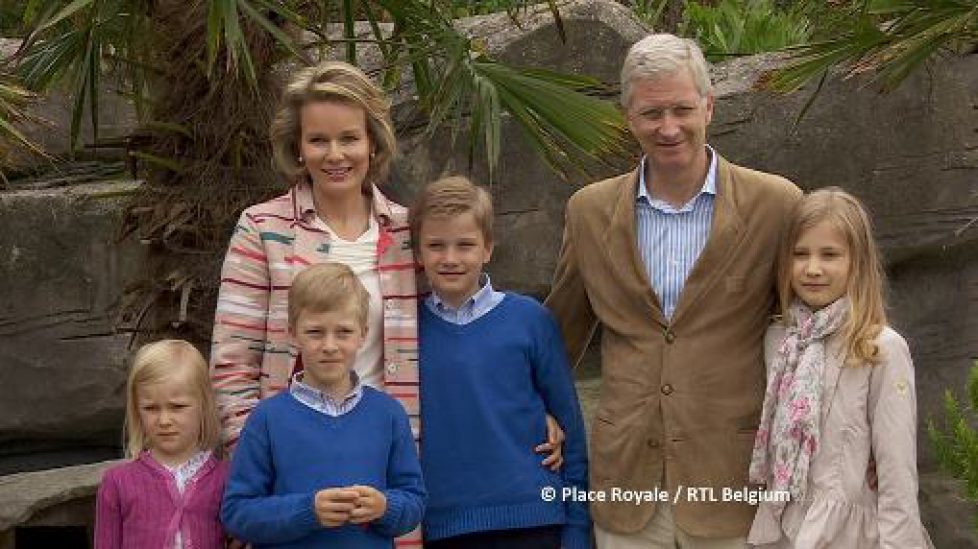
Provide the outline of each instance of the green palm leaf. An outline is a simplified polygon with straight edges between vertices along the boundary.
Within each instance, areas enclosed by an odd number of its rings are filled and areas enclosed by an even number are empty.
[[[37,121],[26,110],[27,105],[35,99],[35,95],[18,84],[15,78],[0,66],[0,180],[7,181],[3,169],[14,150],[20,150],[46,157],[49,156],[42,147],[24,135],[15,123]]]
[[[90,116],[93,135],[97,137],[98,127],[98,113],[97,96],[102,76],[112,66],[109,51],[114,59],[142,59],[145,53],[138,51],[142,42],[133,39],[132,27],[141,25],[147,16],[143,2],[116,0],[75,0],[60,7],[55,3],[50,4],[45,12],[37,12],[40,19],[32,22],[33,29],[16,56],[18,74],[28,88],[41,91],[48,89],[57,83],[66,82],[74,101],[70,127],[70,146],[74,149],[78,142],[82,116],[87,108]],[[134,86],[140,83],[140,79],[133,79]]]
[[[590,78],[565,75],[539,69],[521,69],[484,61],[476,64],[477,71],[487,77],[497,88],[502,106],[514,114],[537,151],[547,160],[552,169],[565,176],[573,169],[588,173],[591,165],[612,166],[616,160],[629,156],[629,142],[627,129],[619,110],[611,103],[578,92],[600,87],[600,83]]]
[[[610,103],[581,93],[602,87],[601,83],[589,78],[538,69],[510,67],[489,58],[480,46],[457,32],[449,20],[427,7],[419,9],[416,3],[381,0],[381,4],[394,20],[396,30],[389,40],[388,62],[394,68],[399,60],[411,63],[420,103],[429,114],[429,134],[451,119],[452,139],[468,124],[470,159],[478,145],[484,148],[490,179],[497,170],[501,148],[501,120],[504,112],[509,113],[527,135],[532,146],[551,168],[564,177],[572,170],[585,171],[595,164],[609,164],[628,155],[628,139],[624,123],[617,108]],[[510,8],[523,6],[521,2],[512,2]],[[469,124],[465,123],[465,115],[470,115]]]
[[[383,81],[390,86],[399,85],[404,75],[411,74],[421,107],[429,114],[429,129],[453,121],[456,128],[464,126],[464,116],[471,116],[470,153],[480,146],[484,149],[491,174],[499,164],[502,113],[510,113],[548,164],[563,175],[593,162],[608,163],[627,151],[624,125],[615,106],[581,92],[596,86],[597,82],[552,72],[508,67],[493,60],[453,27],[450,12],[426,0],[342,0],[329,4],[339,9],[348,60],[356,61],[359,42],[377,43],[384,58]],[[43,6],[31,0],[36,19],[32,23],[32,31],[19,60],[18,70],[31,89],[45,89],[57,82],[68,82],[75,100],[71,126],[71,146],[77,145],[83,112],[87,110],[95,133],[98,127],[96,94],[110,56],[125,70],[138,106],[145,98],[146,71],[154,69],[148,61],[146,32],[151,26],[153,3],[145,0],[61,0]],[[300,47],[283,29],[284,22],[322,37],[329,36],[323,21],[305,16],[309,2],[261,0],[206,0],[206,70],[211,74],[221,58],[229,71],[241,74],[254,89],[258,77],[251,47],[254,30],[271,36],[283,53],[308,62]],[[353,29],[354,15],[367,18],[373,35],[366,40],[356,37]],[[499,5],[512,14],[530,4],[527,0],[500,0]],[[385,35],[379,23],[381,19],[393,23],[393,31]],[[555,0],[547,0],[550,10],[559,18]]]
[[[835,37],[793,49],[790,64],[775,74],[770,83],[774,88],[787,91],[795,90],[814,78],[833,68],[839,67],[847,77],[861,73],[873,73],[875,81],[881,82],[886,91],[895,88],[918,67],[941,52],[956,51],[973,46],[978,40],[978,4],[972,0],[869,0],[855,3],[843,17],[834,18],[827,33]]]

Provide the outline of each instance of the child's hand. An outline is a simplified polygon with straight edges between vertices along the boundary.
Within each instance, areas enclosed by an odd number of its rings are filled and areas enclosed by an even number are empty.
[[[563,463],[562,448],[563,443],[566,437],[564,432],[558,423],[551,415],[546,414],[547,436],[547,442],[534,447],[534,451],[538,453],[551,453],[542,462],[543,467],[548,467],[555,472],[559,470]]]
[[[387,507],[386,496],[378,490],[370,486],[365,486],[358,485],[350,487],[350,490],[355,490],[359,496],[356,501],[356,507],[350,514],[350,522],[354,524],[365,524],[378,519],[382,517],[386,511]]]
[[[351,517],[351,513],[355,508],[359,493],[351,488],[328,488],[316,493],[314,501],[315,512],[318,520],[324,527],[338,527],[349,521]]]

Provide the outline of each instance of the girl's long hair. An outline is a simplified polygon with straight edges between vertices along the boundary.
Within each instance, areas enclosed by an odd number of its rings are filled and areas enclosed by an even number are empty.
[[[218,450],[220,442],[220,422],[206,360],[194,346],[186,341],[169,339],[146,344],[136,353],[127,383],[127,400],[124,433],[126,456],[131,459],[138,457],[141,452],[148,448],[148,441],[140,419],[137,390],[141,385],[158,383],[173,376],[177,376],[193,387],[193,393],[200,404],[201,414],[200,437],[197,444],[201,450]]]
[[[845,344],[847,364],[877,364],[881,359],[877,340],[881,330],[887,325],[884,295],[885,276],[875,240],[871,221],[862,203],[852,195],[836,186],[817,190],[803,197],[796,206],[778,257],[778,290],[782,319],[791,323],[790,308],[795,296],[791,285],[793,249],[802,232],[826,220],[843,236],[849,247],[850,267],[847,294],[849,301],[849,315],[842,328]]]

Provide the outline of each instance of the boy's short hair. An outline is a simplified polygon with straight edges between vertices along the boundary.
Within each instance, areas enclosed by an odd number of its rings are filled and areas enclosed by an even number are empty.
[[[350,310],[355,313],[361,328],[367,329],[369,304],[369,293],[348,265],[340,263],[325,263],[312,266],[299,273],[293,280],[288,295],[288,321],[290,329],[295,329],[300,313],[304,312],[322,313],[345,310]]]
[[[457,216],[467,212],[472,214],[486,242],[493,243],[493,208],[491,196],[485,189],[475,184],[464,176],[450,176],[439,179],[425,187],[412,206],[409,213],[409,224],[415,249],[418,250],[420,230],[425,218],[445,218]]]

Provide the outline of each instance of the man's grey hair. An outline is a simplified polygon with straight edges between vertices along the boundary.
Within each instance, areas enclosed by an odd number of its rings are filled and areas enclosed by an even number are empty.
[[[689,69],[700,96],[704,97],[713,92],[709,72],[709,66],[700,48],[694,40],[664,33],[650,35],[632,45],[625,58],[621,72],[621,104],[627,108],[630,100],[632,84],[638,79],[654,77],[673,73],[683,68]]]

